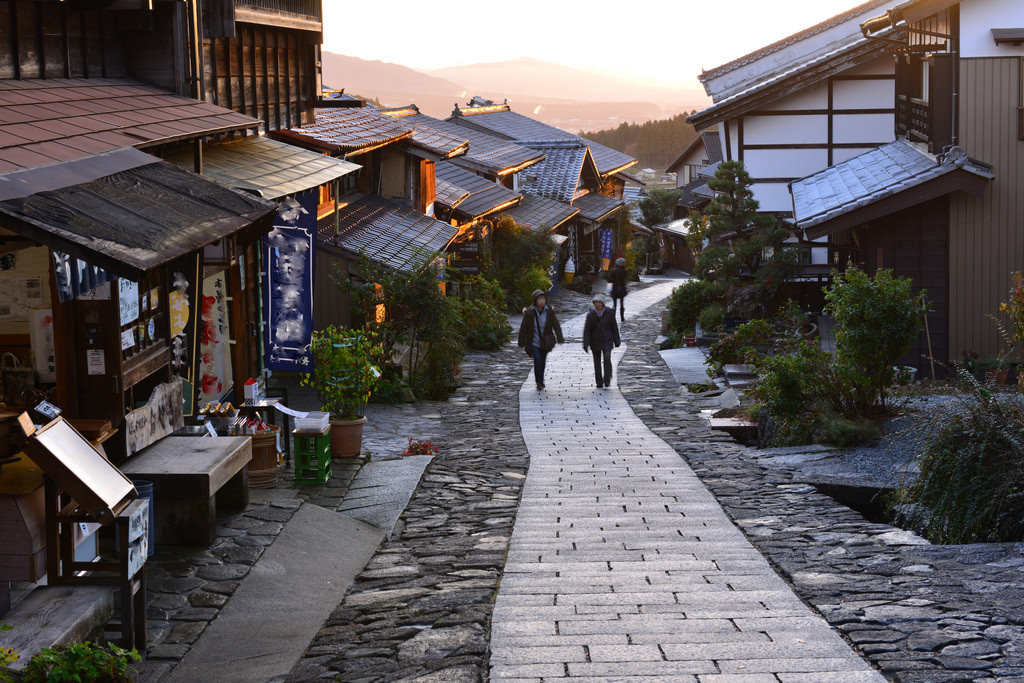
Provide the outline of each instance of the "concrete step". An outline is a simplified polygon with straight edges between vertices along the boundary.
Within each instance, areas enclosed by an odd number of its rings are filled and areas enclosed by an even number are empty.
[[[281,533],[257,561],[223,609],[166,680],[188,683],[205,680],[216,680],[220,683],[264,681],[288,674],[383,540],[383,533],[373,526],[312,504],[304,504],[286,524]]]
[[[95,639],[102,634],[103,628],[113,613],[113,588],[100,586],[43,586],[36,589],[2,617],[0,621],[11,626],[10,630],[0,631],[0,646],[14,649],[20,656],[10,667],[16,671],[22,670],[31,658],[44,648]]]

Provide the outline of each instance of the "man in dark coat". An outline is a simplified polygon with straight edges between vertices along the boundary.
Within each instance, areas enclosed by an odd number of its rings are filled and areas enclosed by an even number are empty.
[[[556,343],[564,343],[562,331],[554,311],[546,306],[546,297],[544,292],[540,290],[535,290],[532,295],[533,305],[523,310],[523,319],[519,332],[518,343],[534,361],[535,378],[538,390],[545,389],[544,374],[546,364],[546,356],[554,347]]]
[[[603,297],[599,294],[595,294],[593,298],[593,305],[586,317],[583,335],[583,347],[584,351],[592,350],[593,354],[596,384],[598,388],[606,388],[610,386],[612,375],[611,351],[613,347],[618,347],[621,342],[614,311],[609,309],[605,306]]]
[[[620,311],[621,320],[624,322],[625,318],[624,307],[624,299],[627,293],[627,275],[624,258],[617,258],[615,268],[610,272],[611,294],[613,302],[613,313],[616,308]]]

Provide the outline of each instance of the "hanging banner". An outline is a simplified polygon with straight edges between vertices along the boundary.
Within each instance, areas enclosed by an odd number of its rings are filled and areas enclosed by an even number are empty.
[[[602,229],[600,232],[600,243],[602,263],[602,269],[607,271],[610,267],[610,260],[612,251],[613,237],[612,230]]]
[[[167,283],[170,345],[171,349],[171,360],[170,365],[172,374],[182,379],[183,415],[192,416],[195,412],[195,383],[197,335],[200,308],[199,299],[201,284],[201,260],[198,252],[175,261],[167,267]],[[157,295],[151,293],[149,302],[152,307]]]
[[[312,362],[311,349],[311,337],[313,330],[313,285],[318,191],[314,189],[281,200],[271,232],[263,238],[264,262],[267,271],[265,295],[266,366],[271,370],[308,372]]]
[[[221,271],[202,280],[201,315],[199,326],[200,356],[198,395],[201,406],[213,402],[220,402],[233,387],[232,364],[230,344],[230,329],[227,299],[227,271]]]
[[[59,301],[63,303],[74,299],[85,293],[89,292],[104,284],[117,279],[116,275],[59,251],[51,250],[54,268],[56,285]]]

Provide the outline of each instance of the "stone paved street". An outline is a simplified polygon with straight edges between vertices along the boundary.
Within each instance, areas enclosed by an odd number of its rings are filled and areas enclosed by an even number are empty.
[[[857,681],[883,680],[817,615],[807,608],[728,518],[721,507],[679,455],[640,421],[614,386],[609,390],[594,388],[587,357],[579,348],[581,317],[563,325],[570,342],[550,355],[544,392],[537,391],[530,377],[520,393],[520,423],[530,455],[530,467],[492,620],[491,679],[540,680],[578,678],[724,680]],[[631,296],[631,313],[666,296],[673,284],[665,283]]]

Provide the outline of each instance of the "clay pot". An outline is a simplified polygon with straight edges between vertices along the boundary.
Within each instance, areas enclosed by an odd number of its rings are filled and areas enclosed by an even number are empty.
[[[331,456],[335,458],[358,456],[361,452],[363,429],[366,422],[366,416],[353,420],[330,420],[330,427]]]

